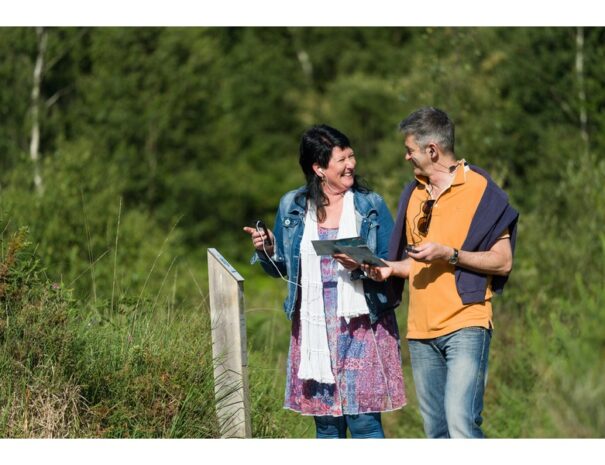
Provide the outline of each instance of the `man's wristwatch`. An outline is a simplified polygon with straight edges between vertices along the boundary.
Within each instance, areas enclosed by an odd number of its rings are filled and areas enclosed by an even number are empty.
[[[453,254],[448,260],[449,263],[453,265],[455,265],[458,263],[458,259],[459,253],[458,249],[454,248],[453,249]]]

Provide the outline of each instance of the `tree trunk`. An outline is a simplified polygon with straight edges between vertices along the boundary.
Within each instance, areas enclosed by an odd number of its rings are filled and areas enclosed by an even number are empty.
[[[37,55],[33,75],[33,85],[31,95],[31,109],[32,121],[30,151],[30,157],[32,161],[34,176],[34,185],[36,190],[40,195],[43,191],[43,185],[40,167],[40,108],[40,93],[44,64],[44,58],[47,42],[47,32],[39,26],[36,30],[38,41]]]
[[[581,137],[583,141],[585,155],[587,155],[589,150],[589,138],[587,128],[587,121],[586,98],[584,79],[584,31],[582,27],[578,27],[576,31],[576,74],[578,85],[579,113]]]
[[[313,66],[309,56],[305,49],[303,47],[302,41],[300,36],[300,32],[299,28],[290,27],[288,29],[292,38],[293,38],[293,42],[297,52],[297,58],[301,66],[303,73],[310,82],[313,76]]]

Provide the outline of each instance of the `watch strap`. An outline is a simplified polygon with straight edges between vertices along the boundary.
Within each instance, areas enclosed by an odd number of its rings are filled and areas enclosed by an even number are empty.
[[[455,248],[453,248],[453,253],[451,257],[449,258],[448,262],[453,265],[457,264],[458,262],[459,254],[459,250]]]

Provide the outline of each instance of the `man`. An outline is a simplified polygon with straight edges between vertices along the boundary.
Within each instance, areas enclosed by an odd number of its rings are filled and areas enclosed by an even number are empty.
[[[492,294],[501,292],[511,270],[518,214],[508,203],[507,196],[484,171],[456,158],[454,150],[454,124],[445,112],[429,107],[417,110],[400,123],[400,127],[405,139],[405,159],[411,164],[416,179],[405,187],[400,199],[397,219],[390,243],[388,267],[363,267],[371,278],[378,281],[389,278],[399,299],[403,290],[404,279],[409,279],[408,339],[415,385],[427,436],[432,438],[465,437],[484,438],[481,428],[484,390],[487,378],[487,363],[492,330]]]

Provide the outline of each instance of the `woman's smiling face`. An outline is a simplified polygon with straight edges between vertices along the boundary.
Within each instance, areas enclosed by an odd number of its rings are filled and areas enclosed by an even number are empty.
[[[332,149],[331,157],[327,167],[321,170],[329,187],[329,191],[333,193],[338,192],[344,192],[353,187],[356,162],[355,155],[352,148],[348,147],[341,149],[339,146]]]

